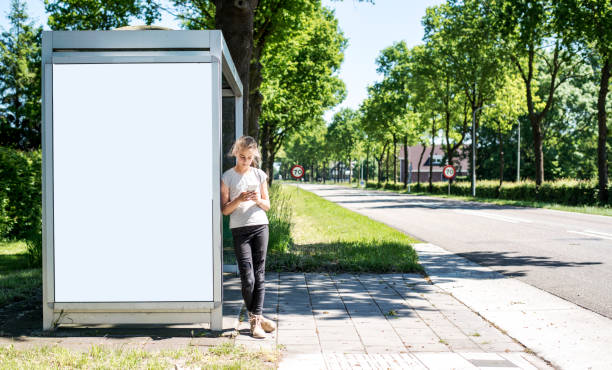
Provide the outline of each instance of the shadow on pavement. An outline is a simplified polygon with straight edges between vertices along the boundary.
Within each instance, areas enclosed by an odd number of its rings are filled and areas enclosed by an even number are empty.
[[[511,270],[503,267],[522,266],[537,266],[553,268],[566,267],[579,267],[603,264],[600,262],[572,262],[555,260],[548,257],[536,256],[526,256],[511,252],[474,251],[470,252],[458,253],[457,255],[420,253],[421,259],[420,263],[427,268],[430,275],[434,274],[437,276],[466,276],[476,279],[496,279],[503,278],[502,274],[509,277],[515,277],[526,276],[528,270]],[[480,266],[485,266],[495,271],[494,273]]]
[[[336,200],[336,203],[341,204],[364,204],[366,205],[371,204],[374,206],[367,207],[371,209],[412,209],[416,208],[439,209],[454,209],[477,210],[507,210],[524,209],[524,207],[500,205],[489,203],[466,202],[460,201],[451,201],[440,199],[395,199],[391,200],[387,199],[374,199],[350,201]],[[388,203],[393,201],[394,205],[386,205],[376,206],[377,203]],[[333,198],[338,197],[334,195]]]

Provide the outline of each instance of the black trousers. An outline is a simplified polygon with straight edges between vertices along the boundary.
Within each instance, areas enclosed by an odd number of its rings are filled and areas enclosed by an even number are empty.
[[[255,225],[230,229],[232,230],[235,253],[240,273],[242,288],[242,295],[246,306],[249,312],[256,315],[262,315],[265,291],[265,262],[269,237],[268,225]]]

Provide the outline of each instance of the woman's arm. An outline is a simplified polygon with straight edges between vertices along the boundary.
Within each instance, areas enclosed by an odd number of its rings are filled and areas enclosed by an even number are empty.
[[[229,215],[244,201],[250,200],[254,200],[254,196],[253,192],[243,192],[236,198],[232,201],[230,201],[229,188],[225,185],[223,181],[221,181],[221,195],[222,215]]]
[[[270,204],[268,192],[267,181],[263,181],[260,186],[260,191],[261,197],[255,200],[257,206],[258,206],[265,211],[268,211],[270,208]]]

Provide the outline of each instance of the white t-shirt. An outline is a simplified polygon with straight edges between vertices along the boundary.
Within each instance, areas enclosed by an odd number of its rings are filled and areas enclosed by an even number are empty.
[[[267,178],[266,173],[258,168],[250,167],[246,173],[242,174],[237,173],[232,167],[223,174],[221,180],[229,189],[230,202],[234,200],[243,192],[247,191],[248,185],[257,185],[256,191],[261,198],[260,186]],[[246,201],[241,203],[230,215],[230,228],[235,228],[247,226],[269,224],[266,213],[263,209],[256,205],[255,201]]]

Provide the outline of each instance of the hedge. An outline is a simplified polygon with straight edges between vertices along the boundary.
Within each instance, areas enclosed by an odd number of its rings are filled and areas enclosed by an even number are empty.
[[[598,184],[596,180],[585,180],[563,179],[544,183],[537,188],[534,181],[505,182],[500,189],[498,180],[482,180],[477,182],[476,197],[524,201],[535,201],[573,206],[578,205],[585,205],[612,206],[612,196],[606,204],[601,204],[598,200]],[[471,196],[471,183],[467,181],[459,181],[451,184],[451,195]],[[395,183],[381,183],[379,187],[377,182],[367,181],[366,188],[404,191],[404,184],[399,182]],[[434,182],[431,194],[448,194],[448,182]],[[429,184],[425,182],[420,184],[411,184],[411,192],[429,192]]]
[[[0,146],[0,238],[6,240],[25,240],[28,246],[28,255],[31,266],[39,266],[42,259],[42,205],[41,170],[41,151],[24,152]]]

